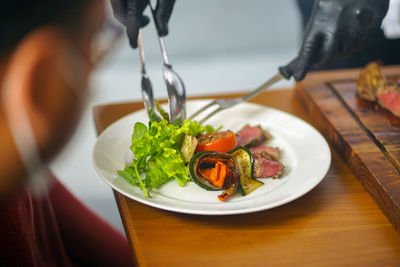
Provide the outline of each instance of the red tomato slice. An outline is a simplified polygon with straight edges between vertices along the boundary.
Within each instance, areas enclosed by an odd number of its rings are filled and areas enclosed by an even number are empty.
[[[228,130],[229,131],[223,131],[210,133],[203,135],[198,138],[198,144],[196,148],[196,152],[206,151],[227,152],[231,150],[237,146],[236,137],[234,133],[232,131]]]

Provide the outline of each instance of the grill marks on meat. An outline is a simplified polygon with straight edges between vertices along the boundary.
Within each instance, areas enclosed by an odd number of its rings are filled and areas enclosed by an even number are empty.
[[[262,129],[260,125],[255,126],[251,126],[247,124],[243,127],[243,128],[236,133],[236,138],[237,144],[238,146],[253,147],[257,146],[261,144],[268,139],[272,138],[271,137],[269,133]]]
[[[394,81],[387,79],[383,75],[381,71],[381,64],[374,62],[370,62],[361,72],[359,78],[357,82],[358,91],[358,95],[363,99],[370,101],[377,101],[380,106],[388,110],[396,116],[400,116],[400,88],[398,84]]]
[[[279,148],[274,147],[262,146],[256,146],[258,147],[249,148],[253,156],[254,162],[254,169],[253,176],[256,178],[268,178],[266,177],[278,178],[282,175],[284,167],[280,161],[280,153]]]

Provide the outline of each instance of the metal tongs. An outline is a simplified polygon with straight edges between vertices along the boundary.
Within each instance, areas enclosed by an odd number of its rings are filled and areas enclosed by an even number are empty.
[[[142,31],[143,30],[139,29],[138,36],[138,44],[139,52],[141,63],[141,71],[142,77],[141,81],[142,93],[142,99],[145,107],[149,115],[152,109],[153,111],[154,109],[154,103],[153,90],[151,82],[146,72],[145,67],[145,59],[143,46],[142,41]]]
[[[219,99],[213,100],[208,104],[201,108],[190,116],[189,119],[193,119],[211,107],[216,106],[216,108],[200,120],[197,122],[202,123],[217,113],[223,110],[230,108],[248,100],[254,97],[271,86],[284,78],[284,76],[279,72],[257,88],[245,95],[240,97],[229,99]]]
[[[159,35],[156,19],[155,20],[156,0],[149,0],[151,11],[158,36],[160,47],[162,54],[164,63],[162,69],[164,81],[167,87],[170,112],[170,122],[175,123],[182,123],[186,116],[186,109],[185,104],[186,100],[185,87],[183,81],[173,69],[168,59],[163,37]],[[201,123],[205,122],[209,118],[222,110],[230,108],[248,100],[254,97],[285,77],[279,72],[257,88],[246,95],[237,98],[229,99],[217,99],[212,101],[189,117],[189,119],[193,119],[206,110],[214,106],[218,107],[199,120],[197,120]],[[141,31],[139,31],[138,42],[141,57],[142,67],[142,93],[143,101],[149,114],[149,110],[154,109],[154,104],[152,87],[149,79],[145,71],[144,64],[144,55],[141,37]]]
[[[177,73],[173,70],[168,58],[163,37],[159,33],[155,18],[156,1],[149,0],[149,4],[158,36],[160,46],[164,63],[162,68],[163,78],[167,88],[170,113],[170,123],[182,123],[186,116],[186,109],[185,105],[186,97],[184,83]],[[142,89],[142,95],[144,104],[148,112],[152,109],[154,110],[154,103],[152,86],[150,80],[145,71],[144,55],[141,32],[140,29],[138,37],[138,44],[142,67],[142,83],[141,81]]]

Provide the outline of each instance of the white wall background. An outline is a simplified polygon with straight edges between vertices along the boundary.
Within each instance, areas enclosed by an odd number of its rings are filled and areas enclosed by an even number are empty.
[[[300,30],[300,20],[294,0],[201,0],[177,0],[170,23],[170,35],[165,39],[170,60],[174,68],[184,80],[188,96],[213,94],[247,90],[255,87],[277,72],[277,67],[290,61],[296,54],[299,42]],[[51,164],[51,168],[64,184],[79,198],[100,215],[122,231],[122,225],[111,189],[103,182],[94,170],[91,160],[92,150],[96,137],[92,115],[92,106],[113,102],[140,101],[140,64],[137,50],[131,50],[125,39],[93,75],[91,83],[92,96],[76,134],[62,154]],[[151,76],[155,97],[166,97],[167,93],[161,77],[162,60],[153,24],[149,24],[143,31],[148,74]],[[292,87],[292,82],[284,81],[274,87]]]

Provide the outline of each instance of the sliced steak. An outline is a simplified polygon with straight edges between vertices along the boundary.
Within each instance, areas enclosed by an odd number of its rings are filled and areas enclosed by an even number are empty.
[[[280,161],[280,152],[279,148],[275,147],[263,146],[258,146],[250,148],[250,150],[254,158],[263,158],[268,159],[274,161]]]
[[[281,176],[283,172],[284,166],[280,162],[280,153],[279,148],[275,147],[261,146],[256,146],[258,147],[249,148],[253,156],[254,162],[254,172],[253,174],[255,178],[269,178],[267,177],[277,178]]]
[[[400,116],[400,88],[397,81],[389,79],[384,76],[381,71],[381,64],[376,62],[372,62],[367,65],[361,72],[357,81],[358,93],[359,97],[369,101],[377,101],[380,106],[388,110],[396,116]]]
[[[281,176],[283,172],[283,165],[279,162],[274,161],[263,158],[254,158],[254,169],[253,176],[256,178],[269,178],[267,177],[277,178]]]
[[[250,147],[254,147],[261,144],[265,141],[271,137],[269,133],[262,129],[260,125],[255,126],[251,126],[247,124],[240,130],[236,133],[236,137],[237,145],[240,146]]]
[[[254,126],[246,125],[236,133],[236,140],[238,146],[244,146],[249,148],[253,156],[254,164],[253,176],[256,178],[277,178],[281,176],[283,172],[284,166],[280,162],[280,153],[279,148],[272,147],[266,146],[261,146],[262,143],[271,138],[271,136],[269,133],[262,129],[260,125]]]
[[[388,84],[383,88],[378,90],[377,93],[377,97],[379,105],[388,110],[396,116],[400,116],[400,88],[394,83],[390,83],[392,84]]]

